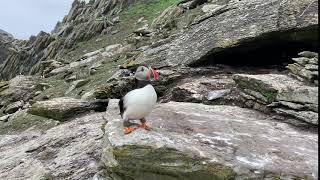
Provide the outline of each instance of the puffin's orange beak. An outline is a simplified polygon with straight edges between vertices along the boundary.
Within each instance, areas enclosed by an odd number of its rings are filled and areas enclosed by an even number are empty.
[[[151,67],[148,69],[150,69],[153,75],[154,80],[158,80],[159,76],[158,72],[153,69]]]

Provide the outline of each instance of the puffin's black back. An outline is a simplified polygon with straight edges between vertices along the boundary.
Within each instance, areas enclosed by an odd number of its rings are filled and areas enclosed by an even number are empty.
[[[149,84],[151,84],[151,82],[149,81],[143,81],[135,79],[135,89],[142,88]]]
[[[124,110],[123,101],[123,97],[122,97],[119,102],[118,105],[120,110],[120,114],[122,118],[123,116]]]

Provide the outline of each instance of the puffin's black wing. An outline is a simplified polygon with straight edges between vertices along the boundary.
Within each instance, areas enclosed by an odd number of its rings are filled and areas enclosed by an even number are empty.
[[[120,110],[120,114],[122,118],[123,117],[124,109],[125,111],[123,104],[123,97],[122,97],[119,102],[118,105]]]

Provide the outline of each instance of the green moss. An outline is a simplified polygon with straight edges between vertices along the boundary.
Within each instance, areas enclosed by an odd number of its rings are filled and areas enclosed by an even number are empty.
[[[277,94],[277,92],[271,91],[266,91],[261,94],[265,97],[266,97],[266,98],[268,102],[269,103],[273,103],[271,102],[275,101]]]
[[[259,80],[253,80],[248,78],[240,77],[235,77],[234,79],[236,83],[240,88],[245,89],[249,89],[260,93],[267,99],[268,103],[272,103],[275,100],[278,93],[278,91]]]
[[[0,122],[0,134],[6,134],[14,132],[21,132],[33,126],[37,126],[38,129],[47,129],[56,125],[55,124],[53,121],[46,118],[26,113],[22,113],[15,118],[10,120],[9,122]]]
[[[150,24],[152,22],[154,18],[158,16],[163,11],[170,6],[176,4],[182,0],[150,0],[152,1],[145,0],[138,0],[133,4],[131,5],[126,9],[122,12],[120,16],[123,21],[127,21],[134,17],[146,17]]]
[[[115,148],[113,152],[116,160],[119,162],[119,166],[113,167],[112,171],[125,177],[130,177],[139,180],[148,177],[155,180],[162,179],[178,180],[187,179],[216,180],[234,179],[236,173],[229,167],[214,163],[203,163],[205,159],[188,154],[178,151],[175,149],[165,147],[163,148],[154,149],[150,147],[130,146],[124,146],[120,148]]]

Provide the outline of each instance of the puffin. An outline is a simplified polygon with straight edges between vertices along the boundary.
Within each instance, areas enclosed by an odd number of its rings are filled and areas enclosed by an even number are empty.
[[[150,67],[143,66],[139,66],[136,70],[134,75],[135,79],[135,88],[127,93],[126,95],[121,98],[118,104],[120,111],[121,118],[123,119],[124,134],[128,134],[139,128],[142,128],[146,130],[152,129],[146,124],[146,118],[151,112],[153,108],[157,101],[157,94],[154,88],[151,84],[152,75],[154,80],[158,80],[159,76],[157,71]],[[141,124],[137,127],[130,127],[131,123],[129,121],[132,120],[140,120]]]

